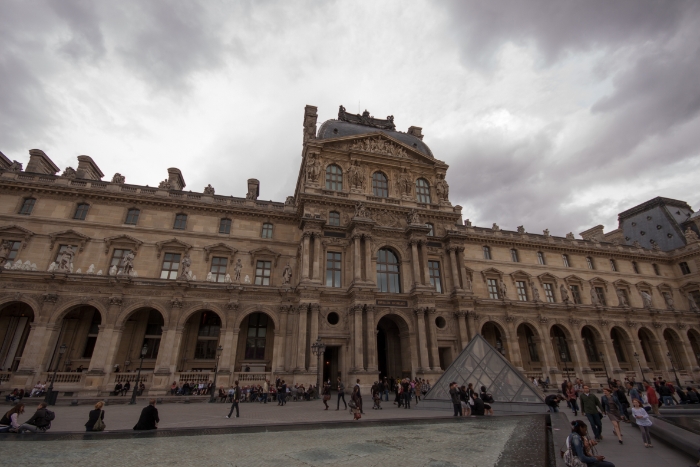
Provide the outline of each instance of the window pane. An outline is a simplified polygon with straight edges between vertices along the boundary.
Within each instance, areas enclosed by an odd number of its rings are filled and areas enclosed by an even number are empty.
[[[329,225],[335,226],[339,226],[340,224],[340,217],[339,213],[335,212],[330,212],[329,215]]]
[[[431,202],[430,195],[430,191],[428,183],[425,179],[418,179],[416,183],[416,189],[417,201],[420,203],[425,203],[429,204]]]
[[[137,224],[140,213],[140,210],[136,209],[129,209],[127,215],[125,222],[125,224],[133,225]]]
[[[22,206],[20,210],[19,214],[26,215],[30,215],[33,209],[36,199],[32,198],[26,198],[23,202]]]
[[[89,208],[89,204],[79,204],[76,209],[75,216],[74,214],[74,219],[79,220],[85,220]]]
[[[219,233],[224,234],[228,234],[230,233],[231,225],[231,219],[221,219],[220,224]]]
[[[379,292],[400,293],[400,279],[398,265],[398,259],[392,251],[386,249],[382,249],[378,251],[377,262],[377,278]]]
[[[429,269],[430,279],[431,285],[435,288],[438,293],[442,293],[441,280],[440,275],[439,262],[435,261],[429,261]]]
[[[272,238],[272,224],[268,223],[263,224],[263,225],[261,237],[264,238]]]
[[[326,189],[331,190],[338,191],[342,191],[342,170],[338,165],[332,164],[327,167],[326,172]]]
[[[185,230],[186,226],[187,219],[187,215],[183,214],[177,214],[176,217],[173,229],[184,230]]]
[[[372,177],[373,195],[379,197],[388,197],[388,184],[387,177],[383,174],[379,172],[375,172]]]

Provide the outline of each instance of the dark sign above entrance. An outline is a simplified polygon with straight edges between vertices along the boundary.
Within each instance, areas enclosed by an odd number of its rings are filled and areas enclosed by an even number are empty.
[[[376,301],[376,305],[381,306],[402,307],[408,307],[408,302],[403,300],[385,300],[377,299]]]

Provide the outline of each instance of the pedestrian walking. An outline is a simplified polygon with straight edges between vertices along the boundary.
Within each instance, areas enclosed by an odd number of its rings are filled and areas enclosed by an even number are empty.
[[[158,411],[156,407],[156,399],[150,399],[148,404],[142,411],[139,419],[137,423],[133,428],[133,430],[141,431],[157,429],[157,425],[160,421]]]
[[[569,380],[566,384],[565,394],[567,398],[568,405],[574,413],[574,417],[578,415],[579,408],[577,402],[577,394],[575,388]]]
[[[337,409],[335,410],[339,410],[339,405],[342,398],[342,400],[344,404],[346,410],[347,408],[347,404],[345,400],[345,387],[343,383],[342,382],[340,377],[338,377],[337,380],[338,389],[337,402]]]
[[[17,433],[20,425],[18,421],[18,416],[24,413],[24,409],[25,407],[24,403],[20,402],[7,412],[4,415],[0,420],[0,433],[11,432]]]
[[[617,397],[610,388],[604,388],[604,394],[602,398],[602,405],[604,413],[606,413],[613,426],[613,433],[618,437],[619,444],[623,444],[620,423],[622,420],[622,416],[623,408]]]
[[[359,378],[358,383],[355,387],[354,385],[353,391],[351,397],[351,410],[354,416],[353,420],[360,420],[362,412],[361,406],[362,408],[362,401],[360,393]]]
[[[360,414],[364,414],[363,407],[361,392],[360,387],[360,379],[356,379],[356,384],[353,390],[353,394],[355,394],[356,389],[356,393],[357,401],[359,401],[358,407],[359,407]]]
[[[322,390],[322,399],[325,406],[324,410],[328,410],[329,406],[328,407],[328,402],[331,398],[331,391],[330,384],[326,382],[324,382]]]
[[[652,422],[649,416],[647,411],[643,408],[641,402],[637,399],[633,399],[632,402],[633,406],[631,410],[636,423],[640,430],[641,431],[644,444],[646,448],[652,448],[650,433],[650,429]]]
[[[237,379],[234,383],[234,393],[232,405],[229,413],[226,417],[227,419],[230,418],[234,410],[236,410],[236,418],[240,417],[239,416],[239,404],[241,396],[241,390]]]
[[[606,414],[598,398],[593,394],[591,394],[589,386],[583,385],[583,392],[580,396],[581,404],[581,411],[587,418],[591,424],[596,441],[602,440],[602,426],[601,415],[598,409],[603,410],[603,414]]]
[[[645,380],[644,386],[648,404],[650,405],[653,413],[659,415],[659,400],[655,388],[647,382]]]
[[[95,431],[102,431],[105,429],[104,418],[104,412],[103,408],[104,404],[102,401],[98,401],[95,405],[93,410],[89,412],[88,420],[85,424],[86,432]]]

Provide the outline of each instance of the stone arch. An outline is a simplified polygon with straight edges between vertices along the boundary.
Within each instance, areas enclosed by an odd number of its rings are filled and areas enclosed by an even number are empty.
[[[696,364],[693,366],[700,366],[700,332],[694,328],[690,328],[687,332],[687,337],[691,346],[692,356],[695,357],[690,359]]]
[[[33,299],[24,295],[20,295],[18,298],[10,296],[0,298],[0,312],[7,306],[13,303],[19,302],[24,304],[31,308],[32,310],[34,322],[39,321],[41,308],[40,304]]]
[[[36,314],[31,306],[27,303],[21,300],[14,300],[0,305],[0,351],[0,371],[14,371],[19,368],[25,347],[28,341],[32,323],[36,321]]]
[[[86,372],[92,364],[93,357],[100,353],[97,345],[100,331],[108,322],[108,315],[103,305],[96,300],[88,300],[76,299],[64,305],[52,314],[49,321],[49,326],[55,329],[49,337],[50,342],[49,347],[53,349],[51,354],[46,355],[46,368],[58,368],[58,371],[67,371],[76,370],[80,371],[81,366]],[[59,351],[64,344],[68,349],[62,356]]]
[[[150,308],[159,312],[163,318],[165,328],[169,328],[171,315],[165,309],[161,304],[159,304],[148,302],[140,302],[123,309],[116,318],[115,323],[115,327],[122,327],[133,313],[145,308]]]
[[[376,328],[380,320],[384,317],[390,315],[395,315],[403,320],[407,327],[409,333],[415,332],[414,321],[411,316],[407,310],[392,308],[385,308],[383,309],[379,309],[375,314],[375,319],[374,328]]]
[[[375,261],[378,253],[380,249],[390,249],[397,256],[400,265],[404,263],[408,257],[408,251],[405,246],[404,246],[398,242],[390,240],[383,240],[372,245],[372,260]]]
[[[184,326],[187,322],[191,316],[200,311],[211,311],[217,314],[221,321],[222,326],[222,330],[227,328],[227,318],[226,313],[217,306],[213,304],[207,304],[206,306],[199,304],[192,306],[186,310],[182,312],[180,316],[177,321],[177,327],[179,328]]]
[[[522,319],[516,327],[516,335],[524,370],[527,371],[541,371],[546,349],[544,348],[545,342],[541,337],[536,325]]]
[[[595,364],[599,365],[603,363],[604,355],[601,359],[601,355],[605,348],[603,341],[604,338],[602,333],[594,326],[589,324],[586,324],[578,331],[583,344],[584,350],[588,363],[592,365]]]
[[[399,378],[412,375],[415,349],[412,348],[411,330],[410,326],[411,320],[393,310],[379,314],[375,317],[376,323],[374,328],[377,332],[377,357],[378,369],[382,377],[395,377]]]
[[[659,354],[658,349],[659,342],[654,332],[643,326],[637,331],[637,336],[641,345],[641,349],[648,366],[655,371],[660,371],[663,364],[663,357]]]
[[[510,336],[504,323],[498,318],[488,317],[479,327],[479,332],[491,345],[502,353],[507,360],[511,361],[510,356],[513,350],[509,348]],[[500,349],[499,346],[499,339],[500,341]],[[500,339],[498,338],[500,334]]]
[[[634,370],[633,361],[633,357],[635,352],[632,339],[628,331],[620,326],[612,326],[609,335],[612,343],[613,349],[619,368],[629,371]]]
[[[670,353],[673,360],[672,363],[676,370],[687,370],[693,365],[686,358],[686,352],[683,351],[683,342],[679,334],[673,329],[668,327],[663,330],[662,335],[665,341],[667,353]]]
[[[234,321],[233,329],[238,330],[245,319],[245,318],[251,314],[258,312],[265,314],[272,320],[275,331],[280,329],[279,318],[278,314],[274,310],[274,308],[270,306],[253,304],[245,307],[238,313]]]
[[[48,324],[55,324],[60,323],[63,318],[71,311],[78,306],[93,306],[100,313],[102,325],[108,323],[108,313],[106,307],[100,301],[93,299],[84,300],[82,299],[74,299],[55,310],[49,318]]]
[[[565,367],[570,368],[576,363],[576,358],[575,347],[569,344],[569,342],[573,342],[574,336],[570,329],[567,326],[560,323],[554,323],[549,327],[548,331],[556,361],[561,368]],[[564,353],[564,357],[562,357],[562,353]]]

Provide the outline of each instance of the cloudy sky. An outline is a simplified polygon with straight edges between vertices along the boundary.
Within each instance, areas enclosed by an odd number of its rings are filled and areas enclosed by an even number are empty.
[[[700,210],[700,1],[589,1],[541,0],[332,2],[254,1],[6,1],[0,3],[0,152],[27,165],[29,148],[43,149],[61,169],[77,165],[76,155],[90,154],[110,180],[115,171],[125,175],[128,183],[156,186],[172,166],[182,169],[189,190],[200,191],[210,182],[221,195],[245,196],[247,177],[261,180],[261,198],[282,201],[293,192],[299,169],[304,105],[319,106],[319,122],[336,117],[340,103],[352,112],[367,109],[378,118],[392,113],[399,130],[420,125],[435,156],[447,162],[452,203],[464,205],[464,216],[479,225],[513,229],[522,223],[529,232],[576,233],[601,222],[609,230],[617,227],[616,213],[658,195],[681,199]]]

